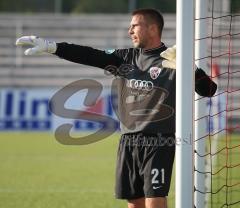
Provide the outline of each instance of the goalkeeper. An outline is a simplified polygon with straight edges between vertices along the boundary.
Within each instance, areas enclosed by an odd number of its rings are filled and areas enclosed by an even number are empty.
[[[133,48],[121,49],[102,51],[86,46],[64,43],[57,43],[34,36],[23,36],[16,41],[17,45],[33,46],[25,51],[25,55],[32,55],[44,53],[50,53],[67,60],[81,64],[89,65],[104,69],[109,71],[117,77],[116,81],[118,85],[118,116],[120,121],[122,134],[119,145],[117,158],[116,177],[116,185],[115,192],[117,198],[127,200],[128,208],[167,208],[167,197],[169,190],[175,151],[175,82],[176,68],[175,64],[176,48],[174,47],[167,49],[161,39],[164,22],[162,15],[156,10],[152,9],[140,9],[133,12],[128,32],[133,44]],[[196,92],[203,96],[211,96],[215,93],[217,86],[201,69],[195,69],[196,85]]]

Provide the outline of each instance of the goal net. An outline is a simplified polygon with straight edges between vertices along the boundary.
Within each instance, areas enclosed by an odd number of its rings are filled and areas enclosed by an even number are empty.
[[[240,61],[240,14],[232,11],[231,0],[205,0],[207,10],[204,16],[200,15],[196,15],[195,24],[202,24],[201,27],[205,30],[205,34],[196,35],[195,44],[204,44],[206,47],[206,53],[202,56],[195,57],[195,61],[206,66],[206,71],[218,85],[218,89],[214,97],[210,98],[195,97],[195,106],[200,106],[200,112],[195,113],[195,126],[201,126],[195,132],[195,150],[194,148],[195,158],[194,170],[195,180],[194,192],[195,198],[194,203],[197,208],[207,207],[208,208],[240,207],[240,101]]]

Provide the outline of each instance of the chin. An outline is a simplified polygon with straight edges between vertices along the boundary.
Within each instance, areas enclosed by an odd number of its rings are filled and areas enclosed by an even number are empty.
[[[133,47],[136,48],[138,48],[139,44],[135,43],[133,43]]]
[[[137,43],[133,43],[133,47],[136,48],[142,48],[141,45],[142,44]]]

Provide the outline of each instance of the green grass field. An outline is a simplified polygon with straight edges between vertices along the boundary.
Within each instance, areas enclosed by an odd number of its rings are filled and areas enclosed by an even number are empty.
[[[78,207],[85,208],[119,208],[126,207],[126,202],[121,200],[114,199],[114,181],[116,154],[119,135],[115,135],[106,139],[90,145],[82,146],[66,146],[57,142],[52,134],[36,133],[2,133],[0,136],[0,208],[74,208]]]
[[[74,208],[78,207],[85,208],[121,208],[126,207],[126,202],[114,199],[114,184],[115,164],[119,135],[115,135],[106,139],[90,145],[82,146],[68,146],[58,143],[55,139],[53,134],[37,133],[0,133],[0,208]],[[170,208],[174,208],[174,176],[173,176],[170,194],[168,198]],[[231,176],[236,180],[240,181],[239,168],[235,171],[231,171]],[[214,195],[214,208],[223,203],[225,199],[222,191],[220,197],[220,202],[215,202],[216,199]],[[231,161],[238,163],[240,151],[238,147],[238,154],[233,154]],[[233,193],[234,200],[239,199],[239,191],[237,194]],[[219,161],[224,163],[224,159],[220,157],[215,165],[219,165]],[[213,186],[216,190],[220,182],[214,182]],[[234,137],[233,141],[237,141],[239,137]],[[224,146],[224,143],[220,145]]]
[[[216,150],[212,150],[212,157],[211,168],[212,170],[211,179],[209,182],[207,190],[212,192],[212,194],[208,194],[208,207],[211,208],[240,207],[240,159],[239,161],[240,155],[240,135],[224,135],[220,138],[218,138],[217,143]],[[211,140],[211,146],[213,149],[214,143],[214,137]],[[208,142],[207,146],[209,147],[210,143]],[[210,169],[207,170],[210,171]]]

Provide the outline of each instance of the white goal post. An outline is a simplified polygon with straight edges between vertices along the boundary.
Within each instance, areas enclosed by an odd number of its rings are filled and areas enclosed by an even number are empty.
[[[175,192],[176,198],[176,208],[201,208],[205,207],[205,175],[198,172],[199,171],[194,171],[194,167],[201,172],[205,172],[205,158],[194,155],[194,150],[201,155],[205,155],[205,140],[203,139],[196,142],[196,138],[201,138],[206,132],[206,123],[202,121],[196,123],[194,118],[198,118],[202,115],[205,115],[206,105],[203,100],[194,102],[194,70],[195,64],[203,69],[207,69],[207,62],[205,58],[207,53],[207,41],[205,37],[207,37],[207,12],[209,0],[177,0],[177,26],[176,30],[177,44],[177,60],[176,83],[176,137],[177,141],[176,150],[176,188]],[[194,192],[194,186],[198,191]],[[186,142],[187,138],[188,144]]]
[[[177,68],[176,73],[176,158],[176,179],[175,181],[176,185],[175,194],[176,198],[175,203],[175,208],[193,208],[193,195],[194,191],[193,187],[193,176],[194,172],[193,167],[193,140],[194,136],[193,125],[193,113],[194,105],[193,101],[194,93],[193,87],[194,83],[194,21],[195,18],[194,13],[194,0],[177,0],[177,16],[176,39],[177,56],[176,61]]]
[[[194,146],[193,146],[196,152],[194,155],[195,156],[194,161],[194,166],[198,171],[194,171],[194,185],[196,189],[194,193],[194,204],[196,208],[205,208],[205,202],[205,174],[203,174],[205,171],[205,157],[201,157],[198,155],[205,155],[206,140],[204,139],[197,140],[198,138],[202,138],[206,133],[206,119],[201,119],[194,122],[195,131]],[[195,0],[195,58],[196,62],[195,63],[197,66],[203,69],[207,69],[207,58],[203,58],[207,56],[207,39],[204,37],[207,37],[207,19],[204,18],[208,16],[207,15],[208,4],[209,0]],[[198,99],[201,97],[195,94],[195,120],[196,120],[206,114],[206,99]]]

